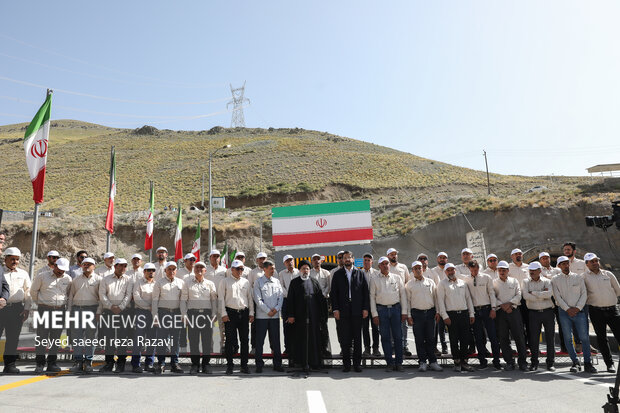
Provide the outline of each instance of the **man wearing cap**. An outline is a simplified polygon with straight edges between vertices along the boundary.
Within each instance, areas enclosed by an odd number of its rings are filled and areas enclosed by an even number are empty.
[[[88,253],[84,250],[81,250],[76,253],[75,258],[76,256],[76,264],[70,267],[69,275],[70,275],[72,279],[74,279],[78,276],[81,275],[82,269],[82,263],[84,259],[88,257]]]
[[[417,354],[419,362],[419,372],[425,372],[429,368],[434,371],[440,371],[444,370],[437,364],[437,356],[435,352],[436,347],[434,331],[436,322],[440,317],[436,310],[436,286],[433,280],[423,276],[423,263],[415,260],[412,264],[412,272],[413,276],[405,286],[407,297],[408,306],[410,313],[408,319],[409,324],[413,326]]]
[[[274,262],[265,258],[261,262],[261,270],[264,274],[257,278],[253,286],[253,293],[255,304],[255,308],[256,318],[254,324],[256,327],[256,336],[255,340],[256,350],[255,354],[256,372],[261,374],[264,366],[263,357],[263,349],[266,336],[268,335],[273,357],[273,365],[274,371],[283,372],[280,342],[280,313],[284,299],[283,290],[278,279],[273,276],[275,272],[275,267]]]
[[[529,274],[528,266],[523,263],[523,254],[521,250],[516,248],[511,251],[511,259],[512,261],[509,265],[509,276],[514,278],[520,283],[518,284],[522,292],[524,280],[528,278]],[[528,308],[524,298],[522,298],[519,308],[524,328],[524,335],[526,348],[530,348],[529,339],[530,336],[529,331],[529,319]]]
[[[333,274],[330,297],[334,316],[336,320],[340,346],[342,350],[343,364],[343,372],[349,372],[351,368],[351,356],[353,360],[353,367],[355,372],[361,372],[361,355],[362,351],[361,334],[362,323],[363,319],[368,317],[370,309],[369,294],[369,289],[364,275],[353,265],[354,261],[353,254],[349,251],[344,251],[343,256],[344,267]],[[353,343],[353,354],[351,355],[351,343]]]
[[[379,338],[380,334],[378,325],[371,321],[371,317],[367,317],[363,322],[362,330],[364,346],[365,350],[362,354],[367,357],[371,355],[371,354],[375,357],[381,357],[381,353],[379,351]],[[377,269],[372,268],[373,260],[373,256],[369,253],[365,253],[363,256],[363,266],[361,270],[370,288],[371,279],[380,273]],[[371,339],[369,331],[371,327],[372,337],[372,353],[371,352]]]
[[[165,277],[165,266],[167,261],[168,253],[167,248],[161,246],[156,249],[157,261],[153,264],[155,264],[156,270],[154,275],[155,281]]]
[[[248,280],[252,288],[253,288],[255,281],[259,278],[264,274],[263,267],[264,262],[267,258],[267,254],[263,252],[259,252],[256,256],[255,261],[257,266],[251,270],[248,276]]]
[[[516,344],[518,356],[518,362],[519,368],[523,371],[527,370],[526,349],[521,314],[517,309],[521,302],[522,297],[520,285],[517,279],[509,276],[510,269],[509,264],[505,261],[500,261],[497,266],[499,274],[499,278],[493,281],[493,285],[497,301],[496,316],[495,320],[497,333],[503,357],[506,363],[505,370],[509,371],[514,370],[515,366],[512,347],[511,349],[510,336],[514,339]]]
[[[249,272],[248,279],[250,283],[250,287],[253,288],[255,281],[259,278],[264,274],[263,267],[263,263],[267,258],[267,254],[263,252],[259,252],[256,256],[255,260],[256,262],[256,267]],[[250,329],[250,347],[251,345],[250,355],[255,355],[256,339],[256,323],[252,323]]]
[[[585,273],[586,269],[585,261],[577,258],[575,254],[576,252],[576,243],[568,241],[564,243],[562,248],[564,256],[566,256],[569,260],[569,267],[570,271],[579,275]]]
[[[4,273],[4,278],[8,284],[9,290],[8,298],[6,298],[6,305],[0,307],[0,336],[4,333],[6,339],[3,357],[5,374],[19,374],[20,370],[15,365],[17,358],[17,348],[23,322],[28,318],[31,305],[31,298],[30,294],[31,282],[28,272],[18,267],[21,257],[21,253],[19,249],[15,247],[9,247],[4,252],[4,265],[2,269]]]
[[[428,265],[428,256],[424,253],[419,253],[417,257],[416,256],[416,261],[418,261],[422,263],[422,267],[423,277],[433,279],[433,275],[432,270]]]
[[[283,262],[285,269],[279,272],[278,277],[279,280],[283,289],[284,299],[282,310],[283,323],[284,345],[284,353],[290,356],[289,350],[290,338],[290,327],[287,321],[287,304],[288,288],[292,280],[293,279],[299,276],[299,270],[294,267],[294,259],[292,255],[285,255],[283,258]]]
[[[134,284],[139,280],[143,278],[144,274],[142,267],[142,256],[139,254],[133,254],[131,260],[132,269],[127,270],[126,275],[131,279]]]
[[[620,285],[615,275],[611,272],[600,268],[600,259],[593,253],[587,253],[584,257],[585,264],[587,268],[582,275],[585,282],[587,293],[587,301],[589,316],[597,337],[598,346],[600,350],[607,367],[607,371],[613,373],[615,369],[607,337],[607,325],[610,328],[617,342],[620,342],[620,313],[618,309],[617,301],[620,294]]]
[[[154,344],[156,337],[156,330],[153,324],[152,309],[152,297],[155,284],[154,276],[156,269],[154,264],[149,262],[144,265],[143,271],[143,275],[134,282],[132,294],[135,305],[134,311],[136,318],[136,325],[134,331],[134,339],[131,362],[132,366],[132,372],[140,374],[145,371],[150,372],[155,372],[153,367],[155,350]],[[144,369],[141,365],[140,361],[141,355],[145,356]]]
[[[584,278],[570,271],[569,260],[566,256],[560,256],[557,261],[557,266],[562,272],[554,276],[551,281],[553,289],[553,295],[559,308],[560,322],[562,326],[563,336],[564,342],[573,363],[570,372],[578,372],[581,368],[573,343],[572,338],[572,331],[577,330],[582,341],[583,347],[584,371],[591,373],[596,373],[596,370],[591,363],[591,355],[589,339],[588,312],[587,303],[587,291]]]
[[[389,259],[386,257],[380,257],[379,262],[380,273],[369,279],[369,291],[370,307],[373,325],[379,327],[383,349],[387,366],[387,371],[404,371],[403,366],[403,349],[401,345],[402,340],[399,340],[402,330],[400,326],[403,319],[407,320],[407,293],[401,278],[395,274],[389,272]],[[394,347],[395,361],[392,356],[392,337],[394,341]]]
[[[471,277],[470,276],[469,262],[473,259],[473,251],[469,248],[464,248],[461,252],[461,257],[462,263],[457,265],[456,264],[456,269],[457,277],[459,274],[465,278]]]
[[[47,264],[39,270],[35,276],[35,279],[41,275],[46,274],[52,274],[55,267],[56,261],[56,260],[60,258],[60,256],[58,252],[54,250],[52,250],[47,253]]]
[[[548,278],[541,277],[542,267],[539,262],[533,261],[528,267],[530,275],[523,283],[523,289],[522,294],[528,306],[529,312],[530,340],[531,360],[530,371],[537,371],[539,362],[539,338],[541,329],[544,325],[547,353],[546,364],[548,370],[554,371],[554,364],[555,348],[554,344],[555,330],[553,303],[551,299],[553,294],[551,282]]]
[[[194,272],[193,269],[194,264],[196,261],[196,256],[191,253],[187,253],[184,257],[184,267],[177,270],[176,277],[182,280],[189,276],[192,276]]]
[[[487,359],[486,337],[491,342],[491,346],[493,359],[493,364],[496,369],[501,369],[500,356],[500,349],[495,326],[495,322],[496,314],[495,309],[497,306],[493,284],[493,280],[490,275],[481,273],[477,260],[473,259],[468,262],[470,273],[469,277],[463,277],[471,295],[474,308],[475,321],[473,325],[473,333],[477,350],[478,358],[481,370],[487,368],[488,363]]]
[[[217,310],[217,294],[215,284],[205,278],[206,264],[201,261],[194,263],[193,273],[185,278],[181,295],[180,305],[181,313],[187,321],[191,363],[190,374],[196,374],[200,372],[207,374],[211,372],[209,367],[212,344],[213,324]],[[200,358],[202,348],[202,360]]]
[[[226,346],[225,350],[227,362],[227,367],[226,374],[229,375],[233,373],[233,361],[234,345],[237,341],[237,335],[238,333],[240,343],[241,373],[249,374],[248,364],[249,352],[248,343],[249,323],[254,322],[254,301],[252,295],[252,290],[247,279],[242,277],[244,269],[244,264],[239,260],[234,260],[231,265],[231,277],[227,277],[221,281],[217,290],[219,305],[219,311],[225,324],[226,338]]]
[[[399,251],[394,248],[389,248],[386,253],[386,255],[390,262],[390,267],[389,265],[390,272],[396,274],[400,276],[403,283],[403,285],[407,283],[410,277],[408,269],[406,265],[398,262],[398,255]],[[405,356],[411,356],[412,354],[408,348],[407,334],[408,330],[407,321],[403,321],[401,324],[402,334],[402,339],[403,351]]]
[[[437,265],[431,269],[432,278],[436,286],[438,286],[440,281],[446,278],[444,270],[446,264],[448,260],[448,255],[444,252],[439,252],[437,256]],[[435,348],[437,344],[438,338],[441,344],[441,352],[437,348],[434,353],[438,356],[442,354],[447,354],[448,352],[446,340],[445,335],[445,325],[442,318],[438,316],[439,320],[436,321],[435,330]]]
[[[213,282],[217,289],[220,283],[226,277],[226,267],[220,265],[220,251],[216,249],[210,250],[209,259],[209,263],[206,270],[205,278]],[[221,319],[220,311],[214,311],[214,313],[217,317],[219,334],[220,336],[220,353],[223,353],[225,348],[225,326]]]
[[[131,337],[129,327],[124,322],[129,315],[128,308],[132,297],[133,287],[133,281],[126,275],[127,261],[122,258],[114,260],[114,272],[102,278],[99,284],[99,297],[102,307],[102,313],[99,326],[99,338],[105,338],[106,342],[105,351],[105,364],[99,371],[103,373],[115,372],[120,373],[124,372],[127,354],[127,348],[126,344]],[[116,369],[114,369],[114,358],[115,352],[117,356]]]
[[[103,258],[103,262],[100,266],[95,269],[95,273],[101,277],[102,279],[106,277],[115,273],[115,266],[114,268],[115,257],[114,253],[110,252],[105,252]]]
[[[183,289],[184,283],[180,278],[176,277],[177,267],[176,262],[170,261],[164,265],[165,273],[165,277],[156,280],[153,289],[151,310],[154,322],[157,328],[157,341],[163,345],[157,346],[157,362],[154,366],[154,374],[162,374],[165,370],[165,358],[169,346],[163,344],[163,343],[171,341],[170,350],[170,372],[175,373],[182,374],[183,372],[178,363],[179,349],[179,341],[181,332],[185,331],[182,327],[182,320],[180,308],[181,295]]]
[[[310,276],[318,282],[321,288],[322,293],[325,298],[325,311],[328,315],[329,310],[328,307],[328,300],[331,284],[331,277],[329,271],[321,267],[321,264],[324,258],[319,254],[312,254],[311,261],[312,268],[310,271]],[[331,347],[329,338],[329,334],[327,326],[327,317],[325,320],[325,324],[321,326],[322,340],[323,345],[322,350],[324,357],[331,357]]]
[[[240,251],[237,251],[235,255],[234,260],[238,260],[239,261],[244,265],[242,274],[240,275],[244,278],[248,279],[249,278],[250,270],[251,272],[250,267],[246,266],[245,265],[246,257],[244,252]],[[227,271],[226,275],[227,277],[231,277],[232,275],[232,271],[230,267]]]
[[[33,302],[37,304],[38,308],[37,310],[42,320],[46,313],[49,318],[47,323],[44,322],[36,326],[36,335],[35,339],[36,355],[36,366],[35,373],[39,374],[44,372],[46,360],[45,354],[47,346],[43,340],[49,340],[50,344],[47,359],[47,372],[58,372],[62,369],[56,364],[57,356],[58,344],[63,328],[53,328],[52,319],[57,319],[64,320],[65,312],[72,280],[68,274],[69,268],[69,261],[63,257],[56,260],[52,274],[46,272],[40,273],[34,280],[30,292]]]
[[[499,262],[497,255],[493,254],[488,254],[486,258],[487,268],[481,272],[490,276],[492,280],[499,278],[499,273],[497,268],[498,260]]]
[[[541,265],[541,276],[542,276],[550,280],[554,276],[560,272],[560,270],[551,266],[551,260],[549,252],[541,252],[539,255],[539,261]]]
[[[82,260],[82,268],[78,276],[72,280],[69,294],[68,305],[68,311],[78,320],[77,325],[73,325],[71,331],[72,342],[77,343],[73,347],[73,355],[74,363],[70,371],[74,373],[78,373],[82,372],[89,373],[93,371],[92,366],[92,361],[94,354],[94,345],[85,343],[91,343],[95,337],[97,329],[95,324],[81,323],[85,318],[81,314],[89,314],[93,321],[101,315],[101,307],[99,301],[99,288],[101,277],[94,273],[95,265],[95,261],[91,258],[87,257]]]
[[[463,371],[473,371],[473,367],[470,366],[467,361],[468,356],[467,351],[471,340],[470,325],[474,323],[474,310],[469,290],[463,280],[457,277],[454,264],[448,263],[445,267],[446,278],[440,282],[437,288],[437,304],[440,314],[448,328],[451,350],[454,362],[454,370],[458,372]]]

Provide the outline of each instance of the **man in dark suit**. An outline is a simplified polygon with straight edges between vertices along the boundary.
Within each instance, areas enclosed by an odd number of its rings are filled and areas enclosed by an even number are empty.
[[[369,290],[367,282],[362,272],[354,266],[353,254],[349,251],[344,251],[343,256],[344,266],[333,274],[330,295],[334,317],[336,319],[339,342],[342,350],[343,364],[343,372],[349,372],[351,368],[351,344],[353,341],[353,367],[356,372],[361,372],[362,334],[362,320],[368,317],[370,307],[369,302]]]

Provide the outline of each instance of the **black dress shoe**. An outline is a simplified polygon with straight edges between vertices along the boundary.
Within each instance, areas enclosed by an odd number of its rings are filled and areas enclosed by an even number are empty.
[[[184,370],[177,364],[172,364],[171,367],[170,371],[173,373],[179,374],[183,374],[184,372]]]
[[[250,372],[248,366],[243,366],[240,368],[240,372],[244,374],[250,374]]]
[[[362,370],[361,366],[355,366],[354,369],[355,372],[360,373],[362,372]]]
[[[277,372],[284,372],[284,368],[281,366],[277,366],[279,367],[273,367],[273,370]]]
[[[4,374],[19,374],[20,372],[20,370],[13,364],[8,364],[10,365],[6,365],[3,371]]]
[[[117,362],[116,364],[116,368],[114,369],[114,373],[123,373],[125,370],[125,362],[121,361],[123,362]]]
[[[144,370],[148,372],[152,373],[154,372],[154,368],[153,365],[147,365]]]
[[[111,363],[107,363],[102,367],[99,370],[100,373],[108,373],[113,371],[114,367],[114,363],[113,362]]]
[[[256,373],[259,374],[263,372],[263,367],[261,366],[257,366],[256,369]]]
[[[232,366],[228,366],[226,370],[226,375],[232,375],[233,373],[233,368]]]
[[[48,363],[46,371],[48,373],[57,373],[61,371],[61,368],[55,363],[57,362],[50,362],[52,363]]]
[[[153,368],[153,373],[157,375],[163,373],[165,369],[165,365],[163,364],[158,363],[154,363]]]
[[[132,372],[136,374],[142,374],[144,370],[143,369],[142,367],[138,365],[139,366],[135,366],[132,368]]]
[[[211,370],[210,365],[206,364],[202,365],[202,373],[207,374],[211,374]]]
[[[614,364],[613,363],[607,366],[607,372],[611,373],[615,373],[616,371]]]
[[[351,367],[350,366],[348,367],[344,367],[342,370],[342,372],[347,373],[351,371]]]
[[[43,364],[37,364],[34,371],[36,373],[34,374],[39,374],[43,373],[45,369],[45,365]]]

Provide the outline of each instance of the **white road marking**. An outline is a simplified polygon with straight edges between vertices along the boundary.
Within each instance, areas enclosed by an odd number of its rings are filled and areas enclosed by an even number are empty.
[[[327,411],[320,391],[307,391],[308,409],[309,413],[327,413]]]
[[[574,375],[569,372],[559,372],[539,371],[538,374],[551,374],[585,383],[598,385],[607,388],[614,385],[614,379],[609,383],[605,383],[591,378],[587,378]]]

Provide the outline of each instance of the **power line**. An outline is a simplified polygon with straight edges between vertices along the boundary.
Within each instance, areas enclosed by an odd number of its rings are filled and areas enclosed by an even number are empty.
[[[188,102],[165,102],[147,101],[124,99],[101,96],[68,90],[54,87],[53,89],[55,93],[62,93],[79,96],[102,100],[136,104],[155,105],[199,105],[223,102],[224,101],[228,100],[228,98],[224,98],[206,101]],[[47,86],[10,78],[0,75],[0,80],[3,80],[18,84],[34,87],[47,90]]]
[[[159,85],[163,84],[167,84],[171,86],[194,88],[206,88],[221,87],[225,86],[225,83],[213,84],[195,84],[179,82],[172,82],[148,76],[133,74],[90,62],[75,58],[71,56],[65,55],[48,48],[42,48],[37,46],[12,37],[5,34],[0,33],[0,37],[4,38],[25,46],[53,55],[84,65],[98,68],[107,71],[123,75],[147,80],[158,83]]]

